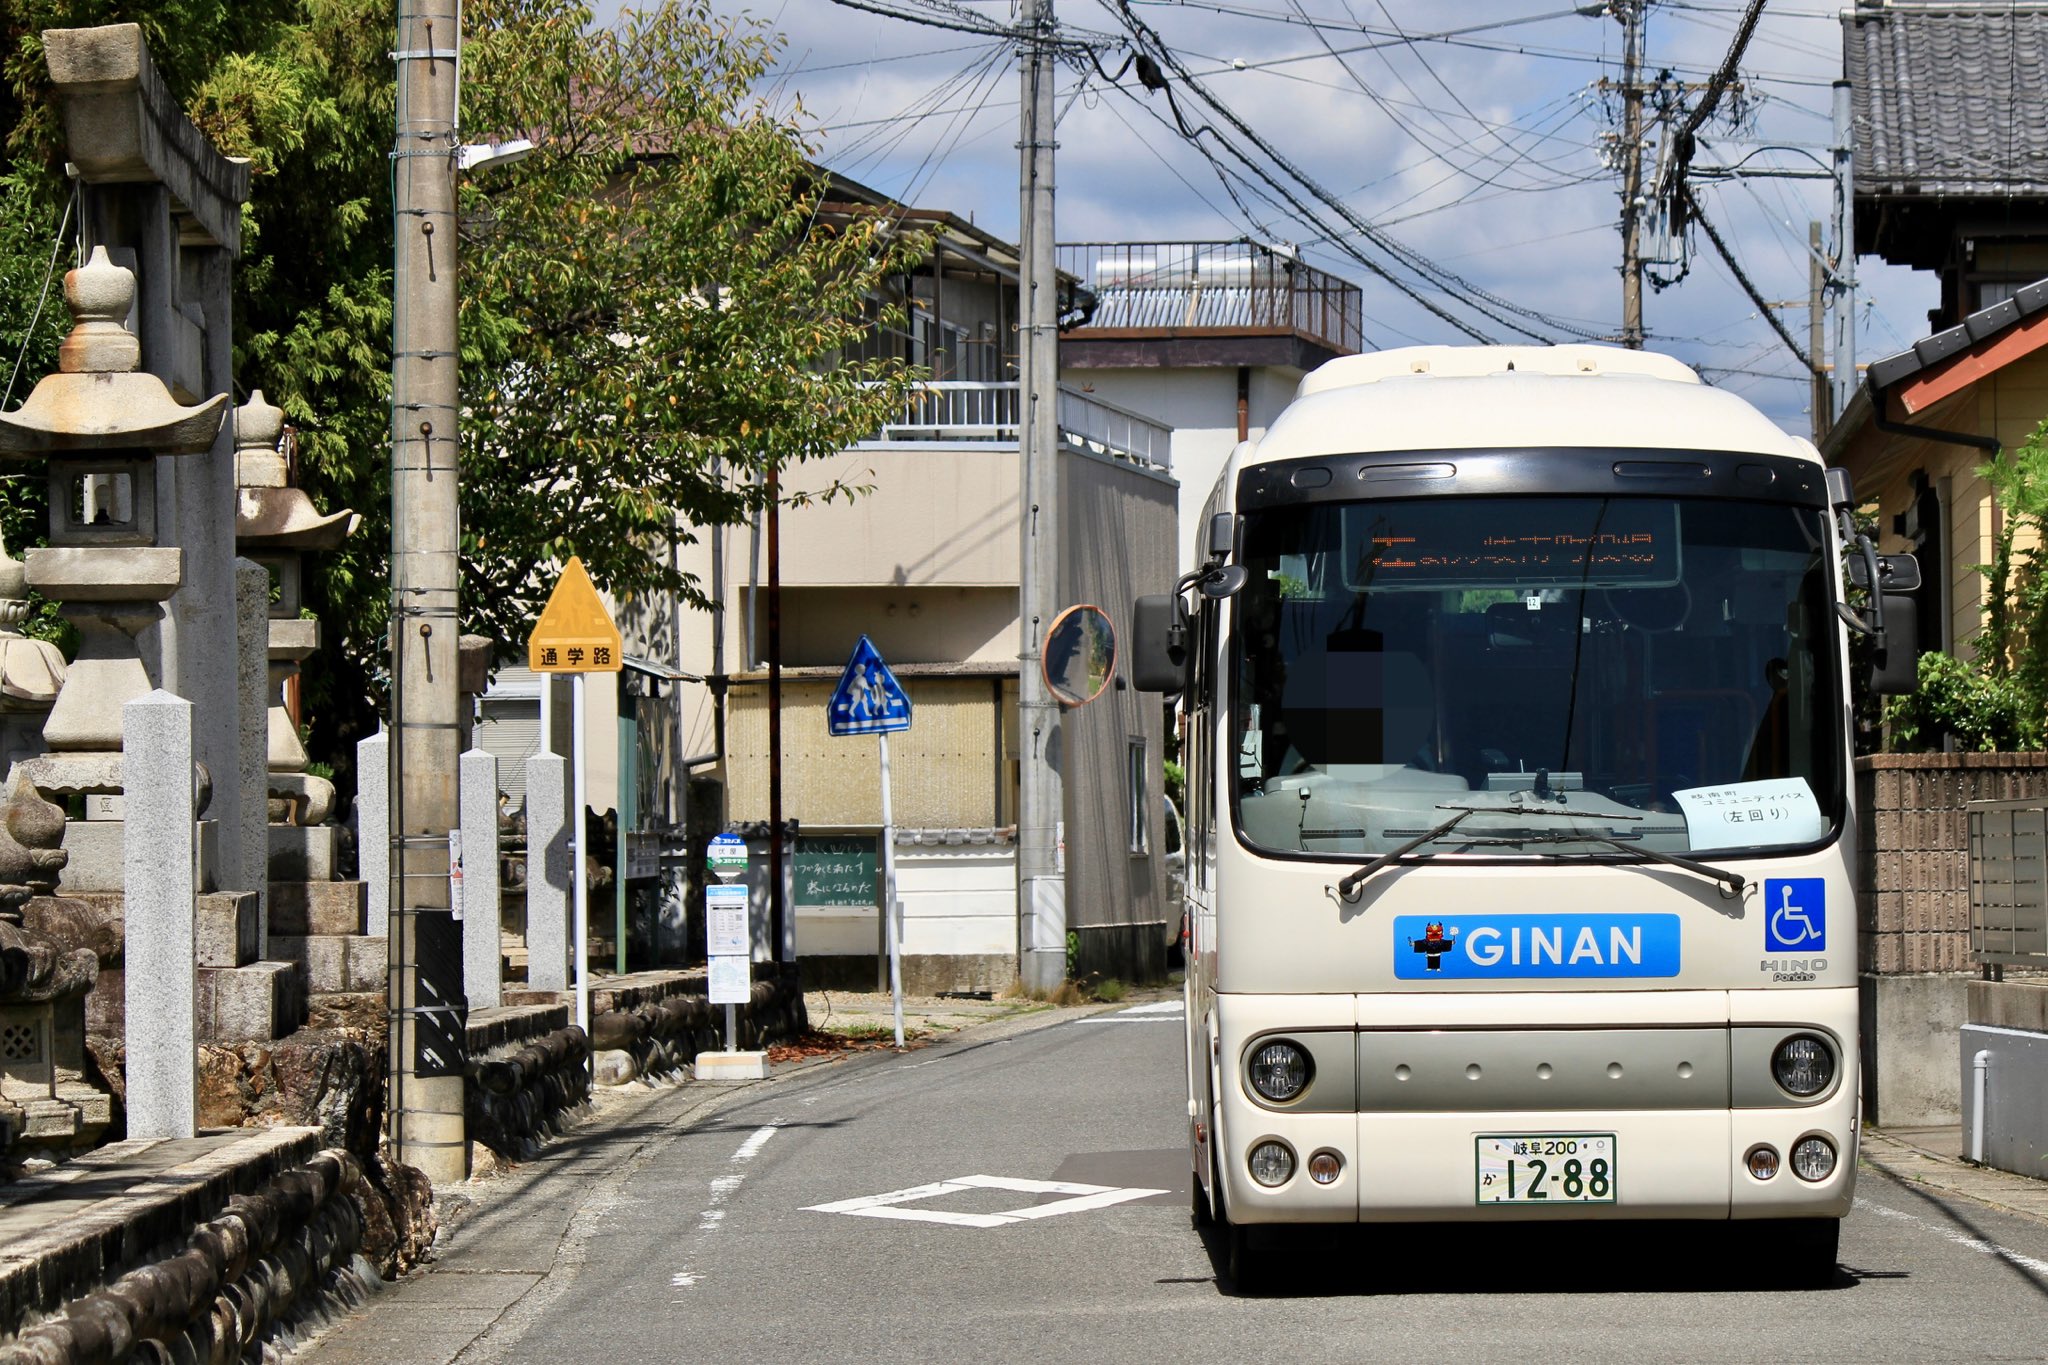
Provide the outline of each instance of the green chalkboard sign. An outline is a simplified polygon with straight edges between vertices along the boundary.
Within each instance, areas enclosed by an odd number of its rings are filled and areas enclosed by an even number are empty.
[[[796,903],[801,906],[845,906],[872,907],[878,904],[877,839],[871,836],[799,836],[796,842],[794,871]]]

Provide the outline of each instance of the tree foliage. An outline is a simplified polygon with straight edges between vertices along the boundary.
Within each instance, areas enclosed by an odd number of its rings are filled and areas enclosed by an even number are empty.
[[[2041,422],[2025,441],[1977,471],[1992,488],[2003,513],[1990,564],[1978,566],[1987,579],[1984,624],[1974,643],[1974,659],[1968,663],[1937,651],[1919,660],[1919,691],[1890,703],[1885,714],[1895,750],[1937,750],[1950,741],[1967,750],[2038,750],[2048,738],[2048,561],[2048,421]]]
[[[863,301],[918,253],[918,243],[885,219],[828,217],[799,125],[752,94],[778,42],[760,21],[718,17],[706,0],[670,0],[605,29],[572,0],[473,0],[467,5],[461,117],[466,141],[529,136],[540,150],[522,165],[482,171],[460,185],[464,625],[517,652],[562,558],[579,553],[601,586],[624,598],[667,589],[704,601],[664,554],[668,538],[743,519],[764,503],[764,472],[841,448],[876,428],[913,377],[903,366],[836,364],[862,328]],[[137,21],[172,92],[222,151],[250,159],[253,187],[235,279],[237,399],[258,387],[288,413],[301,483],[324,509],[356,508],[365,523],[343,549],[308,561],[307,600],[326,625],[327,651],[308,669],[316,755],[344,755],[379,703],[388,589],[393,69],[390,0],[12,0],[0,18],[0,119],[7,157],[0,204],[0,337],[19,342],[17,296],[40,278],[68,192],[39,36],[43,28]],[[22,388],[46,371],[64,311],[36,332]],[[10,494],[6,531],[40,523],[40,508]]]

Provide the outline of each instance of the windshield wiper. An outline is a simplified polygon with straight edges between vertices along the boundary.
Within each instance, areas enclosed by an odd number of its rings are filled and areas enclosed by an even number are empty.
[[[1437,826],[1418,835],[1392,850],[1380,855],[1343,878],[1336,885],[1341,898],[1347,902],[1357,900],[1362,883],[1376,872],[1396,862],[1424,844],[1441,837],[1453,830],[1463,821],[1484,808],[1472,807],[1454,807],[1457,813]]]
[[[1564,830],[1560,831],[1535,831],[1511,835],[1475,835],[1466,841],[1467,845],[1514,846],[1576,842],[1600,843],[1638,858],[1677,867],[1722,884],[1724,897],[1741,897],[1749,884],[1742,874],[1634,843],[1626,843],[1614,837],[1587,831]]]

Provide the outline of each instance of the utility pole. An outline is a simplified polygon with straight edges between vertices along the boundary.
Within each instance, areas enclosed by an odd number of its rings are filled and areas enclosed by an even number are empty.
[[[1056,608],[1059,581],[1057,417],[1057,283],[1054,246],[1054,70],[1048,41],[1054,30],[1053,0],[1025,0],[1022,23],[1020,172],[1021,195],[1019,443],[1021,460],[1020,673],[1020,772],[1017,849],[1019,889],[1019,970],[1026,988],[1052,991],[1066,977],[1066,917],[1064,876],[1058,861],[1059,824],[1063,809],[1062,784],[1051,747],[1060,742],[1059,707],[1050,695],[1041,665],[1042,636]]]
[[[1855,359],[1855,252],[1853,156],[1854,141],[1850,81],[1840,80],[1833,83],[1833,159],[1837,190],[1836,250],[1833,287],[1835,311],[1834,382],[1835,412],[1845,412],[1860,382]]]
[[[397,127],[394,151],[394,344],[391,452],[392,528],[390,632],[393,728],[389,827],[392,839],[388,994],[390,1051],[389,1131],[398,1159],[422,1170],[437,1187],[468,1175],[464,1101],[465,1003],[462,994],[461,935],[451,907],[449,831],[457,822],[459,500],[456,254],[457,95],[460,39],[457,0],[400,0],[397,42]]]
[[[1624,48],[1621,90],[1624,107],[1622,142],[1623,170],[1622,216],[1623,257],[1622,272],[1622,345],[1640,350],[1644,343],[1642,300],[1641,216],[1644,205],[1642,164],[1643,92],[1640,80],[1644,49],[1644,23],[1643,0],[1613,0],[1613,12],[1623,27]]]
[[[1825,357],[1825,298],[1826,276],[1822,253],[1822,225],[1817,221],[1809,221],[1809,283],[1808,310],[1809,322],[1808,353],[1811,360],[1811,418],[1812,438],[1816,445],[1822,441],[1833,422],[1832,399]]]

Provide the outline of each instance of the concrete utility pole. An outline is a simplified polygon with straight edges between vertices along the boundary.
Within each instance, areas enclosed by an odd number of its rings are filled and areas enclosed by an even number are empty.
[[[1621,90],[1624,106],[1621,153],[1623,158],[1622,227],[1623,245],[1622,284],[1623,297],[1622,344],[1631,349],[1643,348],[1641,221],[1643,205],[1642,141],[1643,125],[1643,91],[1640,80],[1644,48],[1644,23],[1643,0],[1613,0],[1613,13],[1624,29],[1624,48]]]
[[[1833,421],[1830,385],[1825,358],[1825,301],[1826,273],[1822,251],[1822,226],[1817,220],[1809,223],[1809,293],[1807,309],[1809,320],[1808,351],[1811,361],[1811,420],[1812,438],[1816,444],[1822,441]]]
[[[390,1087],[388,1129],[399,1159],[424,1171],[436,1186],[467,1176],[463,1065],[466,1039],[460,928],[451,911],[449,831],[457,824],[459,624],[458,380],[456,266],[457,95],[460,37],[456,0],[400,0],[396,50],[398,98],[395,148],[391,616],[393,738],[390,788],[393,885],[389,932]]]
[[[1834,169],[1837,185],[1836,263],[1833,282],[1835,313],[1834,381],[1835,411],[1844,413],[1860,382],[1855,360],[1855,252],[1853,156],[1854,141],[1850,82],[1841,79],[1833,84]]]
[[[1059,580],[1057,414],[1057,282],[1054,246],[1054,69],[1048,40],[1054,31],[1053,0],[1024,0],[1021,69],[1020,452],[1021,456],[1020,679],[1020,772],[1017,853],[1020,923],[1019,968],[1023,983],[1030,989],[1054,990],[1066,977],[1066,916],[1064,876],[1058,861],[1058,836],[1063,807],[1061,781],[1052,749],[1060,741],[1059,708],[1046,685],[1040,658],[1043,635],[1057,607]]]

